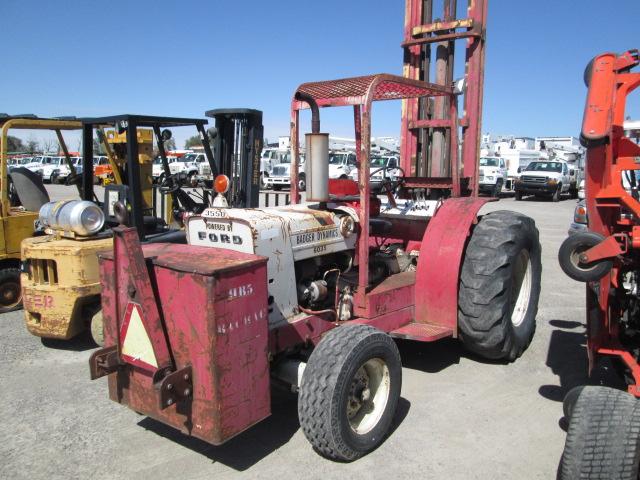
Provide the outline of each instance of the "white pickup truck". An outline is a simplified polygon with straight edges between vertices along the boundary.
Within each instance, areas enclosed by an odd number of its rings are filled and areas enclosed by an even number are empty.
[[[505,159],[497,156],[480,157],[479,182],[479,189],[481,192],[488,193],[494,197],[498,197],[506,183],[508,178],[508,171]]]
[[[563,194],[568,193],[573,198],[578,198],[579,171],[573,167],[569,167],[568,163],[564,161],[552,160],[540,160],[532,162],[520,171],[520,175],[515,181],[515,200],[521,200],[524,195],[545,196],[551,197],[554,202],[558,202]]]

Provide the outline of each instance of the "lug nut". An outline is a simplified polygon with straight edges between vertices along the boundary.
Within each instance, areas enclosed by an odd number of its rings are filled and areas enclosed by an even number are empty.
[[[184,378],[185,381],[188,381],[189,379],[189,375],[187,374],[185,374],[183,378]]]
[[[173,404],[173,398],[172,400],[171,398],[167,400],[167,405],[169,406]]]
[[[173,389],[173,385],[170,383],[168,384],[167,385],[167,390],[171,390]]]
[[[183,392],[183,396],[187,397],[188,396],[191,394],[191,390],[188,388],[186,388]]]

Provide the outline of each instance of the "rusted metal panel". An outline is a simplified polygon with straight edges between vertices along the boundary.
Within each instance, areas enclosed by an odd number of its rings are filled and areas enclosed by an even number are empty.
[[[153,286],[157,294],[158,316],[149,328],[163,329],[172,363],[165,371],[170,375],[189,373],[193,378],[185,380],[181,377],[172,383],[164,378],[164,372],[160,369],[154,374],[128,364],[119,367],[117,372],[109,375],[109,390],[111,399],[212,444],[220,444],[264,418],[270,414],[269,368],[268,353],[266,259],[238,252],[226,251],[217,252],[209,248],[180,245],[153,244],[144,246],[140,253],[148,260],[133,268],[121,260],[125,253],[116,248],[115,254],[101,256],[101,274],[105,328],[105,346],[122,345],[121,324],[127,302],[121,300],[122,280],[114,283],[114,275],[124,267],[128,274],[135,278],[144,276],[134,270],[142,266],[151,270],[149,289]],[[148,320],[149,303],[145,302],[144,313]],[[128,256],[136,250],[127,245]]]
[[[438,325],[449,328],[453,332],[457,332],[458,286],[460,269],[467,239],[476,220],[478,211],[489,199],[462,197],[446,200],[429,223],[422,242],[416,276],[416,291],[421,293],[415,297],[416,322]]]
[[[369,292],[366,298],[367,303],[364,318],[373,318],[384,314],[393,312],[414,304],[415,300],[415,272],[404,272],[390,276]]]

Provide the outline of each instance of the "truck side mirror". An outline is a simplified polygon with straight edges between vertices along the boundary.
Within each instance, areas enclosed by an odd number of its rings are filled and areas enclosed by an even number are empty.
[[[517,173],[521,173],[522,169],[522,167],[518,167],[517,172]]]
[[[575,169],[570,169],[569,171],[569,175],[572,176],[576,175],[575,174]]]

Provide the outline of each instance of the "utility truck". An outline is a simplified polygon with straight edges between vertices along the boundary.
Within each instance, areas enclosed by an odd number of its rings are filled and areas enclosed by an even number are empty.
[[[570,168],[566,161],[552,160],[542,160],[529,163],[525,168],[520,170],[521,175],[514,181],[515,199],[520,200],[526,195],[533,195],[537,197],[545,196],[550,198],[555,202],[560,201],[562,195],[566,193],[570,195],[574,199],[578,198],[578,186],[576,182],[577,174],[575,169]]]

